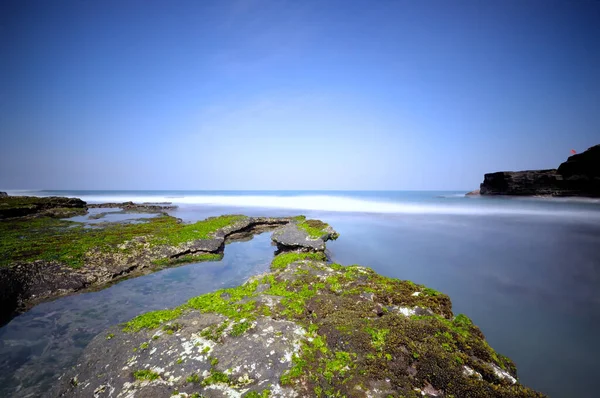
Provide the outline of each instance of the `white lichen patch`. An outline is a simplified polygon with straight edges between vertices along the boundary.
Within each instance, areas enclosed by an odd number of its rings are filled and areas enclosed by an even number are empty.
[[[261,302],[267,306],[272,309],[278,304],[278,303],[280,301],[275,299],[271,296],[266,295],[261,298]]]
[[[98,398],[102,396],[106,396],[110,397],[114,394],[115,390],[115,387],[108,383],[105,385],[101,385],[97,387],[94,391],[94,398]],[[104,394],[102,394],[108,391],[108,395]]]
[[[222,396],[224,396],[230,398],[241,398],[243,393],[244,393],[248,390],[240,391],[239,391],[233,388],[226,384],[222,383],[217,383],[219,384],[212,384],[205,387],[205,389],[210,390],[214,390],[220,392]]]
[[[238,386],[245,386],[250,384],[254,382],[255,380],[250,378],[248,374],[246,372],[245,374],[237,378],[236,382]]]
[[[215,347],[216,343],[210,340],[204,338],[197,334],[192,334],[189,339],[182,342],[181,346],[183,351],[179,353],[182,359],[186,359],[188,356],[196,360],[201,361],[205,361],[212,350]],[[195,357],[191,354],[200,354]]]
[[[170,375],[167,381],[170,383],[175,383],[179,382],[182,378],[182,376],[177,376],[177,377]]]
[[[515,378],[506,371],[502,369],[498,366],[497,365],[492,363],[488,363],[488,364],[492,369],[494,372],[495,376],[502,380],[508,380],[511,384],[515,384],[517,382],[516,378]]]
[[[263,329],[263,333],[260,334],[263,335],[267,333],[269,333],[269,334],[274,332],[274,329],[272,325],[269,325],[267,328]]]
[[[297,393],[291,389],[287,388],[282,388],[278,383],[271,386],[270,390],[271,392],[271,396],[276,397],[287,398],[291,398],[298,397]]]
[[[280,360],[280,363],[288,363],[292,361],[293,353],[290,351],[286,351],[285,350],[284,355]]]
[[[475,377],[478,379],[482,380],[482,375],[478,372],[471,368],[465,365],[463,367],[463,374],[468,377]]]
[[[117,397],[118,398],[134,398],[137,391],[135,383],[125,382],[122,388]]]
[[[397,312],[407,317],[410,316],[417,314],[415,308],[405,307],[401,307],[393,306],[392,309]]]

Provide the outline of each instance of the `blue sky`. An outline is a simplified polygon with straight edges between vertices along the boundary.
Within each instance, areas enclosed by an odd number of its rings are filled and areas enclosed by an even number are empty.
[[[0,189],[333,189],[464,190],[476,188],[488,171],[558,167],[572,148],[581,151],[600,142],[600,1],[505,0],[499,1],[262,1],[2,1],[0,5]]]

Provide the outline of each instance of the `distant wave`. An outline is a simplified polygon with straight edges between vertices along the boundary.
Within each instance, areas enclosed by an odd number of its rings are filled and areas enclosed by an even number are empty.
[[[538,205],[534,203],[517,203],[509,200],[504,203],[466,200],[453,201],[449,203],[442,199],[435,202],[394,201],[379,199],[356,198],[331,195],[313,195],[283,196],[259,195],[192,195],[175,197],[171,196],[135,194],[131,195],[117,195],[108,193],[104,195],[79,195],[80,198],[90,203],[134,201],[139,203],[148,202],[154,203],[169,202],[183,207],[192,206],[213,206],[239,208],[263,208],[314,211],[347,212],[352,213],[407,214],[473,215],[506,215],[529,216],[568,217],[600,219],[600,210],[569,207],[566,203],[559,207],[547,207],[542,202]]]

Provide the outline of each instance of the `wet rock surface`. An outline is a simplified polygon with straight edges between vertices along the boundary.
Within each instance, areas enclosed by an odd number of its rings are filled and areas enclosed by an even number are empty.
[[[600,145],[596,145],[582,153],[571,156],[556,169],[519,171],[515,172],[500,172],[485,174],[483,182],[480,187],[481,195],[511,195],[530,196],[534,195],[555,196],[569,196],[600,197]]]
[[[62,376],[47,397],[264,397],[390,397],[538,397],[542,395],[519,384],[515,366],[509,359],[498,354],[486,343],[483,334],[465,315],[453,315],[450,299],[444,294],[411,282],[383,277],[368,268],[357,266],[346,267],[324,261],[320,252],[287,252],[277,256],[273,261],[270,273],[252,278],[240,287],[222,290],[193,298],[180,307],[140,315],[124,325],[116,326],[98,335],[86,349],[75,367]]]

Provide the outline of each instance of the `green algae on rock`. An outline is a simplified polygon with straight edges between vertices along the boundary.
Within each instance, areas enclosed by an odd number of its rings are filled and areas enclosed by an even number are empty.
[[[132,251],[136,248],[125,244],[136,238],[145,237],[144,242],[149,248],[161,245],[177,245],[196,240],[207,240],[217,231],[245,218],[241,216],[222,216],[205,220],[192,224],[184,224],[167,214],[134,224],[111,223],[103,228],[87,228],[82,224],[64,220],[43,217],[31,219],[21,219],[0,222],[0,234],[4,237],[0,243],[0,266],[18,262],[28,262],[38,260],[55,261],[74,268],[80,268],[84,266],[87,254],[92,250],[107,252],[123,252]]]
[[[312,220],[307,220],[305,216],[298,216],[293,218],[297,221],[298,228],[299,227],[307,232],[310,238],[314,239],[327,237],[332,240],[338,239],[339,235],[334,231],[332,231],[330,226],[320,220],[310,219]]]
[[[319,220],[306,220],[305,216],[296,216],[292,222],[276,230],[272,235],[272,239],[276,244],[280,252],[291,251],[325,251],[325,241],[337,239],[339,235],[331,226]]]
[[[108,330],[115,336],[108,341],[102,333],[89,344],[74,370],[64,377],[54,394],[71,397],[84,397],[108,384],[117,394],[150,397],[199,394],[206,397],[236,396],[319,397],[538,397],[542,395],[518,383],[515,365],[507,358],[496,353],[487,343],[481,331],[464,315],[453,315],[450,299],[444,294],[410,282],[381,276],[368,268],[327,263],[322,253],[284,253],[274,258],[270,273],[252,278],[239,287],[220,290],[193,298],[180,307],[143,314],[124,324]],[[133,373],[145,369],[160,375],[156,380],[139,382]],[[132,354],[132,349],[145,341],[150,349]],[[175,333],[164,333],[177,324]],[[79,382],[76,386],[69,382],[76,378]]]
[[[88,288],[98,288],[126,277],[154,271],[164,267],[199,261],[214,261],[221,260],[225,244],[232,240],[244,238],[291,222],[292,218],[255,218],[238,215],[227,215],[215,217],[189,224],[163,213],[155,217],[134,223],[105,223],[100,227],[87,228],[84,224],[50,217],[43,210],[34,215],[0,220],[0,308],[0,324],[6,322],[17,312],[50,298]],[[53,205],[69,203],[85,203],[77,199],[61,198],[48,198]],[[9,197],[1,199],[21,200],[23,204],[34,203],[41,198]]]
[[[87,210],[86,203],[78,198],[52,197],[39,197],[17,196],[0,195],[0,220],[4,219],[29,216],[34,215],[40,215],[52,217],[68,217],[78,215],[85,214]]]

